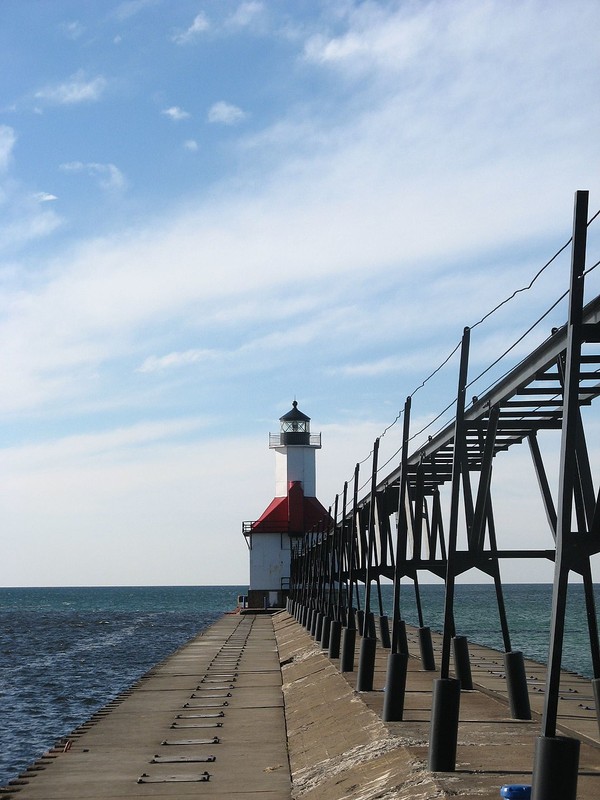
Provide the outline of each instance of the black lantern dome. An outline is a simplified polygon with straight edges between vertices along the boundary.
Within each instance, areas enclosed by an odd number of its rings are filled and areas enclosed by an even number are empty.
[[[291,410],[280,418],[280,428],[281,438],[280,440],[282,445],[310,445],[310,418],[298,409],[298,404],[294,399]]]

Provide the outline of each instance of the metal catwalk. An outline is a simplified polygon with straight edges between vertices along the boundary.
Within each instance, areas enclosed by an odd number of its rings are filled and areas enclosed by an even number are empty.
[[[433,669],[430,634],[419,600],[419,577],[428,572],[445,581],[444,629],[440,676],[434,688],[429,755],[430,770],[454,770],[461,688],[471,688],[466,640],[457,633],[454,620],[455,578],[469,570],[479,570],[493,579],[505,653],[506,678],[512,717],[531,719],[522,653],[513,650],[504,604],[500,565],[504,559],[548,559],[554,562],[553,603],[543,721],[533,766],[533,799],[576,798],[579,741],[555,735],[568,577],[573,572],[582,578],[594,677],[592,681],[600,726],[600,651],[590,558],[600,551],[600,494],[595,489],[581,409],[600,396],[600,295],[584,307],[585,258],[588,223],[588,192],[578,191],[575,200],[567,322],[487,392],[466,402],[470,331],[467,327],[462,336],[454,421],[414,451],[410,449],[411,396],[406,399],[403,415],[403,436],[399,465],[382,479],[378,477],[379,439],[374,442],[369,492],[359,500],[359,466],[331,511],[330,521],[307,533],[302,546],[293,554],[290,601],[298,617],[327,639],[331,655],[340,657],[340,669],[351,669],[357,627],[362,634],[357,689],[371,690],[376,639],[374,611],[379,618],[379,643],[390,650],[383,719],[402,720],[407,652],[400,600],[401,578],[412,580],[417,607],[423,669]],[[523,549],[505,548],[496,529],[492,496],[494,458],[500,452],[526,442],[548,524],[548,548],[530,549],[525,535]],[[549,429],[560,438],[559,486],[555,497],[550,490],[549,472],[538,443],[538,433]],[[383,612],[381,578],[394,582],[394,601],[391,622]],[[454,679],[449,673],[451,649],[454,657]]]

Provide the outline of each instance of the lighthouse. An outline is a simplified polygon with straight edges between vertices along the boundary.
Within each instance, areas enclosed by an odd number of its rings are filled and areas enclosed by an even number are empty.
[[[283,607],[289,589],[291,554],[308,531],[328,517],[328,513],[316,497],[316,450],[321,449],[321,435],[310,433],[310,418],[298,408],[298,404],[295,399],[290,410],[281,417],[279,433],[269,433],[269,448],[275,450],[275,496],[257,521],[243,523],[242,528],[249,549],[250,563],[250,576],[248,603],[251,608]]]

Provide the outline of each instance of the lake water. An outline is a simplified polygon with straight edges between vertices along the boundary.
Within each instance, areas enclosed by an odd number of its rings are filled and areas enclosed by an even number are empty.
[[[215,587],[59,588],[0,589],[0,786],[4,785],[55,743],[180,646],[236,605],[237,595],[246,592],[247,587],[221,586]],[[505,587],[505,598],[513,648],[522,650],[526,656],[545,662],[547,657],[552,586],[513,584]],[[458,585],[456,589],[455,613],[457,632],[481,644],[503,649],[492,585]],[[592,671],[582,586],[570,585],[563,667],[591,677]],[[444,591],[443,585],[422,585],[421,592],[425,621],[434,631],[442,628]],[[402,588],[402,613],[407,622],[418,624],[411,584]],[[382,586],[385,610],[391,610],[392,587]],[[596,604],[600,604],[600,586],[596,586]]]

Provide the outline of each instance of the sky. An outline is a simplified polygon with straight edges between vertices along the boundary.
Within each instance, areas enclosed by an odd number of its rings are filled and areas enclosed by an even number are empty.
[[[383,431],[381,461],[396,467],[404,400],[442,363],[469,327],[515,290],[524,287],[571,235],[574,191],[589,189],[591,214],[600,208],[599,4],[594,0],[285,0],[85,0],[0,0],[0,519],[4,540],[0,586],[247,584],[248,554],[240,523],[258,518],[274,495],[274,454],[267,442],[295,398],[323,439],[317,456],[318,496],[327,508],[359,462],[366,480],[372,443]],[[524,447],[498,457],[493,487],[499,541],[509,546],[552,546]],[[473,331],[470,375],[478,375],[568,288],[568,250],[536,282]],[[455,357],[414,395],[411,432],[429,425],[454,397],[458,369]],[[472,391],[479,392],[567,319],[564,301]],[[537,564],[503,565],[505,580],[552,580],[552,566]],[[590,226],[588,264],[600,259],[597,226]],[[594,272],[587,279],[588,298],[600,291]],[[544,444],[553,465],[557,438]],[[452,417],[450,411],[426,431],[430,433]]]

